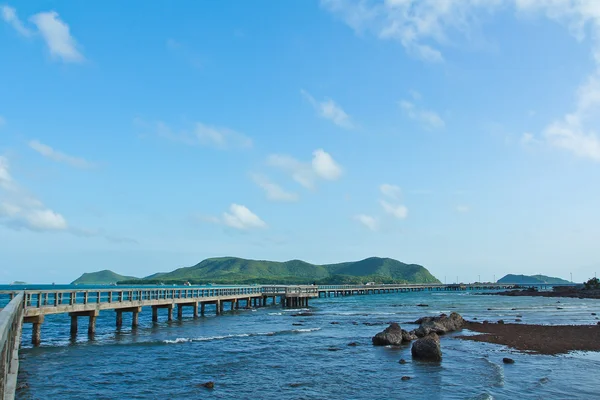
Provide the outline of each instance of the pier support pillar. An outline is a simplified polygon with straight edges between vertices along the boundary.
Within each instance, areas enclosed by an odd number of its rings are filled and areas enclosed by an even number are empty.
[[[88,335],[89,337],[93,337],[95,334],[96,327],[96,323],[97,313],[90,313],[89,318],[88,331]]]
[[[138,327],[139,323],[139,310],[133,310],[132,313],[132,329],[134,329]]]
[[[154,322],[158,322],[158,307],[154,306],[152,306],[152,321]]]
[[[182,304],[178,304],[177,307],[177,316],[178,320],[181,320],[183,317],[183,306]]]
[[[200,310],[201,310],[200,312],[203,317],[205,314],[205,303],[201,303],[200,306]]]
[[[238,310],[239,308],[239,302],[237,298],[235,301],[235,309]]]
[[[234,310],[236,301],[234,300],[232,300],[231,303],[231,309],[229,310],[233,311]]]
[[[33,323],[32,332],[32,344],[37,347],[41,342],[41,326],[44,321],[44,315],[37,315],[39,316],[25,317],[23,321],[25,323]]]
[[[167,308],[168,312],[168,320],[169,322],[173,320],[173,305],[169,305]]]
[[[216,300],[216,315],[221,315],[222,311],[222,305],[220,300]]]
[[[77,336],[78,326],[78,317],[75,315],[71,315],[71,316],[70,334],[72,338]]]
[[[122,327],[123,321],[122,317],[122,313],[120,310],[116,310],[116,328],[119,329]],[[154,312],[154,309],[153,310]]]
[[[193,316],[194,318],[198,318],[198,304],[199,306],[198,302],[195,302],[193,305]]]

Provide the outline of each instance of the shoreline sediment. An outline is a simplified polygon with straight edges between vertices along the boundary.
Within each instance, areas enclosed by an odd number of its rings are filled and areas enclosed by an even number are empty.
[[[505,345],[511,348],[522,352],[551,355],[564,354],[574,351],[600,351],[600,325],[539,325],[466,322],[463,328],[481,334],[469,336],[465,335],[455,336],[459,339]]]

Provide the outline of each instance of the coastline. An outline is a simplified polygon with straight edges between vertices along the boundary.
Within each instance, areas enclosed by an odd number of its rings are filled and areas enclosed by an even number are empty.
[[[541,291],[529,289],[516,289],[492,293],[477,293],[477,295],[509,296],[514,296],[516,297],[521,296],[540,297],[563,298],[595,299],[600,299],[600,289],[585,289],[566,287],[562,287],[561,290],[547,291]]]
[[[522,352],[551,355],[564,354],[573,351],[600,351],[600,325],[539,325],[466,322],[463,328],[481,334],[469,336],[465,335],[457,336],[458,339],[498,344],[507,346]]]

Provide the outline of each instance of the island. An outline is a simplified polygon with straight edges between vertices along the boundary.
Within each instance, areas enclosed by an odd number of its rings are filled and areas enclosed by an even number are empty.
[[[417,264],[408,264],[389,258],[371,257],[363,260],[321,265],[313,264],[300,260],[293,260],[281,262],[262,260],[253,260],[234,257],[208,258],[193,266],[180,268],[170,272],[156,273],[142,278],[126,277],[107,270],[98,272],[84,274],[72,283],[77,284],[108,284],[114,282],[121,284],[183,284],[188,282],[192,284],[307,284],[357,284],[378,283],[439,283],[441,282],[424,267]]]

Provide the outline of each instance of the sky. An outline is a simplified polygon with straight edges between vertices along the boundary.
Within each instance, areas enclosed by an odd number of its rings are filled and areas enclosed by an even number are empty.
[[[24,281],[32,283],[70,282],[84,272],[108,269],[125,275],[142,276],[192,265],[208,257],[227,256],[274,260],[300,259],[314,263],[338,262],[380,256],[423,265],[444,282],[492,281],[508,273],[546,274],[582,282],[600,269],[600,2],[593,0],[362,0],[121,2],[112,0],[79,2],[48,0],[0,3],[0,282]]]

